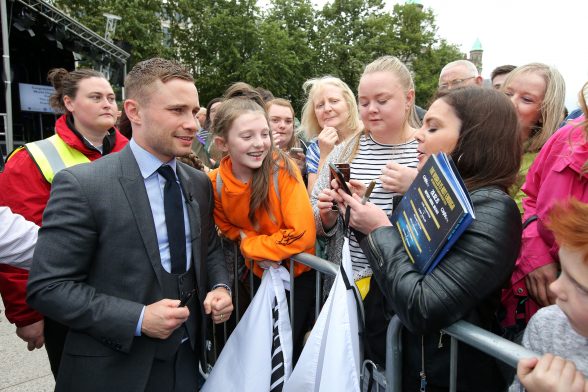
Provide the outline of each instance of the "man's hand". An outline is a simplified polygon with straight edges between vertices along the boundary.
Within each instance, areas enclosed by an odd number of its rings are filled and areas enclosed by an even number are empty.
[[[517,375],[521,383],[528,392],[588,392],[588,385],[582,373],[576,370],[575,364],[573,362],[551,354],[546,354],[540,358],[529,358],[520,360],[517,367]]]
[[[180,300],[163,299],[155,303],[146,306],[141,328],[141,332],[146,335],[153,338],[164,339],[168,338],[171,334],[187,320],[189,316],[189,311],[187,307],[178,307]]]
[[[550,263],[534,270],[527,275],[525,279],[525,283],[530,297],[543,307],[555,304],[555,300],[556,298],[549,288],[550,284],[557,279],[558,268],[556,263]]]
[[[27,347],[29,351],[33,351],[35,348],[38,349],[42,348],[44,344],[44,319],[34,323],[23,327],[17,327],[16,332],[17,336],[26,342],[27,342]]]
[[[226,289],[222,287],[218,287],[208,293],[203,303],[204,309],[206,314],[211,314],[212,319],[215,324],[219,324],[228,320],[233,310],[233,306],[231,297]]]

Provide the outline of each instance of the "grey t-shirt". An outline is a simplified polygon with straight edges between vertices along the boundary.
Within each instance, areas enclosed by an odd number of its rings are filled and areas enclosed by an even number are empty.
[[[565,358],[574,362],[577,369],[586,376],[588,375],[588,338],[580,335],[573,329],[563,311],[556,305],[552,305],[541,309],[532,317],[524,333],[522,344],[525,347],[542,355],[548,353]],[[509,392],[519,392],[524,390],[520,384],[517,377],[514,382],[510,387]]]

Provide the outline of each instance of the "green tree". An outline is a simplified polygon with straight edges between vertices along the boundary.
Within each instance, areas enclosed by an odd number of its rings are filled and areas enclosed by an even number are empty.
[[[55,5],[86,26],[100,35],[104,35],[106,24],[106,19],[102,13],[112,13],[123,18],[118,22],[113,41],[123,43],[130,48],[131,57],[128,62],[129,70],[137,61],[156,56],[169,56],[169,51],[164,45],[164,34],[161,23],[163,12],[163,3],[159,0],[55,0]]]
[[[318,63],[319,57],[316,50],[317,35],[314,28],[315,20],[315,12],[309,0],[273,0],[265,16],[264,24],[268,25],[267,29],[262,29],[261,35],[263,51],[259,53],[265,57],[264,61],[271,69],[259,83],[262,86],[268,88],[277,96],[289,99],[292,103],[297,113],[299,113],[305,98],[302,93],[302,86],[305,81],[318,73]]]
[[[317,23],[318,33],[316,49],[318,53],[318,62],[317,67],[321,75],[330,74],[340,77],[344,81],[355,91],[364,65],[373,60],[374,56],[367,48],[375,30],[369,28],[369,23],[385,16],[383,0],[334,0],[331,4],[327,3],[317,15]]]
[[[171,48],[174,52],[174,58],[189,67],[196,79],[202,105],[207,103],[210,99],[221,95],[230,84],[239,81],[247,81],[244,77],[246,69],[250,68],[249,62],[253,60],[254,53],[258,50],[259,40],[259,10],[255,0],[240,1],[224,0],[212,2],[185,0],[173,0],[167,3],[167,14],[169,15]]]
[[[364,46],[373,58],[388,54],[398,57],[412,72],[415,84],[416,98],[416,103],[420,106],[426,107],[429,100],[437,89],[438,75],[441,69],[446,63],[464,57],[456,47],[439,38],[433,12],[429,9],[423,9],[413,4],[396,4],[390,14],[367,18],[369,42]]]
[[[436,89],[439,70],[445,63],[462,57],[457,48],[439,37],[433,12],[413,5],[395,5],[391,12],[385,11],[383,0],[335,0],[318,10],[313,7],[310,0],[271,0],[266,9],[260,11],[256,0],[220,0],[213,2],[197,0],[55,0],[56,5],[100,35],[104,34],[106,20],[102,14],[108,12],[121,16],[114,37],[115,43],[123,41],[132,55],[128,65],[129,69],[138,61],[155,56],[174,59],[186,65],[195,76],[202,104],[206,104],[211,98],[220,96],[231,83],[242,81],[269,89],[277,96],[290,99],[299,113],[303,101],[302,84],[309,78],[330,74],[340,77],[355,91],[364,66],[381,55],[390,54],[397,56],[413,71],[418,104],[424,106]]]

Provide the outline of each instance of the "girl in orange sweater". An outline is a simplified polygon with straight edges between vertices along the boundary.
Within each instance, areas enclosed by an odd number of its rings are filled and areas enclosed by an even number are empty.
[[[227,154],[222,160],[219,168],[210,172],[209,176],[215,189],[215,221],[222,234],[234,241],[240,241],[240,248],[248,266],[256,276],[256,284],[259,284],[264,268],[277,267],[283,260],[285,266],[290,268],[289,257],[300,252],[314,253],[316,235],[312,209],[300,172],[289,158],[274,146],[266,112],[259,104],[249,98],[239,97],[225,100],[218,110],[212,129],[214,142],[218,149]],[[294,301],[295,322],[293,326],[294,362],[299,355],[302,347],[302,340],[312,316],[312,307],[314,303],[314,271],[300,264],[294,264],[296,293]]]

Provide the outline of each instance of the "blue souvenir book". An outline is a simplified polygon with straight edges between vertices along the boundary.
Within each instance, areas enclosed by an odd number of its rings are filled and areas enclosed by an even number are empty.
[[[433,270],[455,242],[475,218],[473,209],[469,194],[451,158],[442,152],[438,154],[430,156],[393,213],[390,219],[401,235],[405,248],[412,261],[422,274],[426,274]]]

